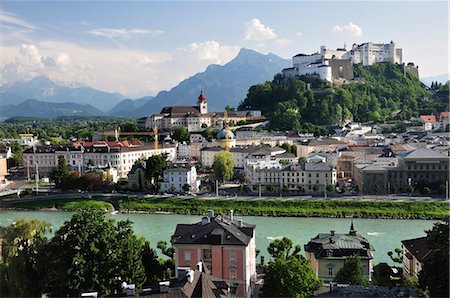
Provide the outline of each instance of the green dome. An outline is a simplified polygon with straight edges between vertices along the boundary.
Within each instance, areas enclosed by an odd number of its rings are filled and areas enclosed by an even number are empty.
[[[223,129],[218,132],[217,137],[218,140],[222,140],[226,139],[227,134],[228,135],[228,139],[235,139],[235,137],[234,133],[230,130]]]

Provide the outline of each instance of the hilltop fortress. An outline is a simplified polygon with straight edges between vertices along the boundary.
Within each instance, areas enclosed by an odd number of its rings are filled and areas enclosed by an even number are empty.
[[[284,77],[292,78],[298,76],[309,76],[313,75],[317,76],[321,79],[331,82],[336,83],[348,81],[354,79],[352,64],[361,64],[365,66],[369,66],[375,63],[384,62],[402,64],[402,48],[395,48],[395,43],[392,41],[386,44],[382,43],[378,44],[369,42],[358,45],[354,43],[351,50],[346,50],[345,47],[334,50],[328,49],[324,46],[321,46],[320,51],[312,54],[297,54],[292,59],[293,67],[284,69],[282,71]],[[411,68],[412,67],[409,63],[406,67]],[[418,76],[417,68],[415,72]]]

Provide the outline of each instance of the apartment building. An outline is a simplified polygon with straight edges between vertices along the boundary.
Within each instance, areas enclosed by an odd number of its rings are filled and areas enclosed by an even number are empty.
[[[195,268],[197,263],[202,262],[207,268],[211,275],[231,283],[237,285],[236,294],[237,297],[251,297],[256,277],[256,256],[255,233],[255,226],[233,218],[232,212],[229,218],[221,215],[214,216],[214,211],[209,211],[207,216],[203,217],[200,222],[192,224],[178,224],[174,233],[175,263],[176,268],[182,267]]]

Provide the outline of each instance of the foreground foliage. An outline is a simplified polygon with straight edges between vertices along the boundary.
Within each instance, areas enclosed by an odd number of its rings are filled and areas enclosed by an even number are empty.
[[[427,247],[433,251],[425,258],[423,267],[419,274],[419,283],[421,288],[429,293],[430,297],[449,297],[449,219],[447,218],[444,222],[436,223],[431,230],[426,231],[427,235]]]
[[[267,297],[311,297],[313,294],[322,284],[321,280],[317,278],[309,263],[304,256],[300,254],[301,247],[297,244],[293,250],[293,242],[289,238],[285,237],[280,240],[273,241],[269,246],[268,251],[272,258],[264,269],[265,275],[264,282],[264,286],[262,290],[262,296]]]
[[[356,285],[367,285],[368,281],[363,274],[363,270],[360,258],[358,255],[354,255],[346,259],[344,266],[337,273],[334,281]]]
[[[133,231],[130,220],[116,222],[100,210],[85,210],[73,215],[70,221],[65,222],[49,241],[44,237],[49,227],[48,223],[37,221],[19,221],[8,227],[2,228],[6,240],[1,271],[1,282],[2,297],[39,297],[43,294],[52,297],[79,297],[81,293],[95,291],[102,295],[106,295],[121,291],[120,286],[122,281],[135,284],[137,289],[141,288],[147,280],[152,282],[164,276],[164,268],[157,259],[156,253],[143,238],[138,238]]]

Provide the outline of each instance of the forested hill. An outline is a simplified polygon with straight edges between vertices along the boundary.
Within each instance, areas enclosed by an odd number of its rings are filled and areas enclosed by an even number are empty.
[[[408,120],[412,117],[424,113],[428,114],[448,110],[448,91],[443,98],[441,92],[434,92],[421,83],[417,77],[408,72],[404,75],[402,65],[388,63],[380,63],[370,66],[354,65],[355,82],[339,86],[333,85],[325,81],[303,77],[296,79],[287,79],[278,74],[273,81],[252,86],[249,90],[247,96],[239,105],[239,109],[260,109],[266,115],[271,117],[271,124],[274,129],[303,131],[308,130],[315,125],[327,125],[340,123],[347,119],[352,119],[359,122],[373,121],[377,122],[396,119],[401,120]],[[440,88],[448,90],[448,83]],[[306,88],[308,82],[311,89]]]

